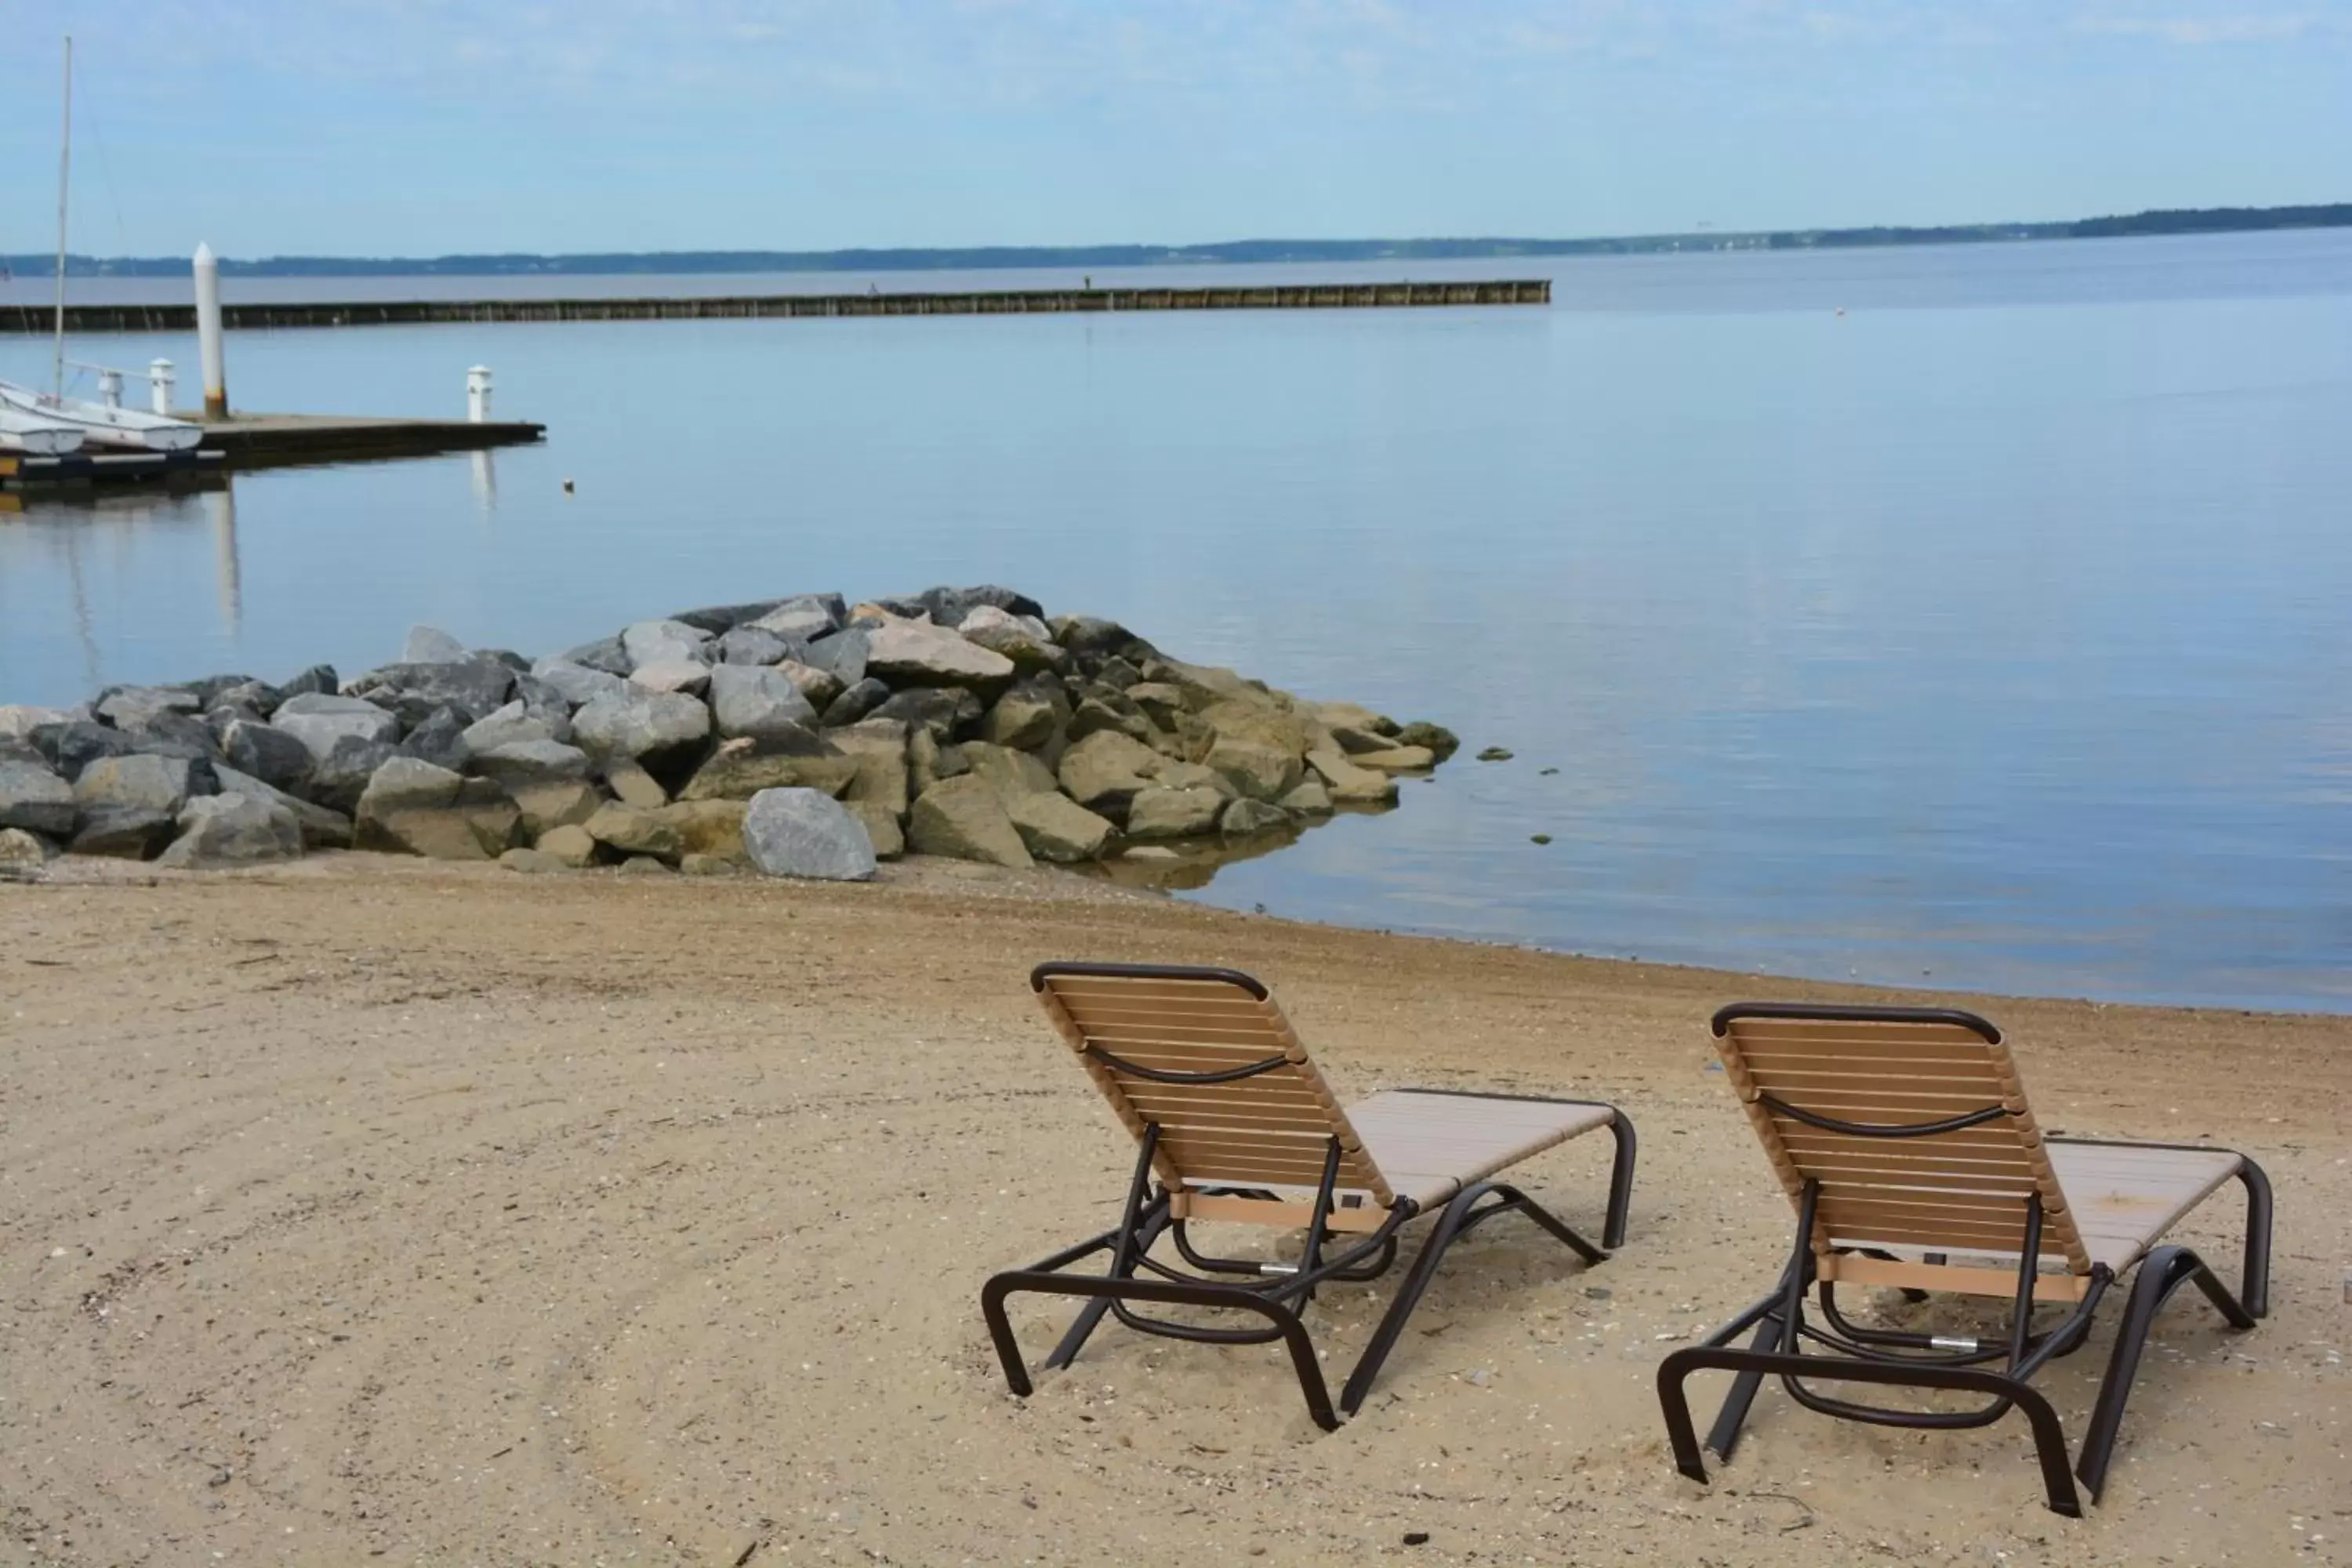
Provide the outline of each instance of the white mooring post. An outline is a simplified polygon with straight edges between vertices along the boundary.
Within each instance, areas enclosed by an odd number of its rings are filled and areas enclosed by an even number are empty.
[[[110,368],[99,371],[98,381],[101,402],[110,408],[121,408],[122,402],[123,374],[120,370]]]
[[[201,242],[193,261],[201,366],[204,384],[204,414],[214,418],[226,417],[228,405],[226,393],[222,316],[216,260],[208,245]]]
[[[171,414],[175,378],[173,363],[167,359],[158,358],[152,361],[149,369],[152,410],[156,414],[167,416]]]
[[[467,375],[468,422],[478,424],[489,421],[492,403],[492,373],[488,367],[478,364],[468,369]]]

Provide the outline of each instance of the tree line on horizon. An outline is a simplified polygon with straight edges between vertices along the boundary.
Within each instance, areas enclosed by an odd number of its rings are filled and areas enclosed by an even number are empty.
[[[1176,247],[1148,245],[866,248],[817,251],[710,251],[454,255],[430,258],[301,257],[221,259],[222,275],[249,277],[591,275],[1063,268],[1648,254],[1685,250],[1835,248],[2162,236],[2352,226],[2352,203],[2290,206],[2154,210],[2129,215],[2052,222],[1718,232],[1572,239],[1482,237],[1354,240],[1252,239]],[[102,258],[69,254],[66,272],[72,277],[178,277],[190,266],[186,258]],[[47,275],[55,269],[54,256],[0,257],[0,275]]]

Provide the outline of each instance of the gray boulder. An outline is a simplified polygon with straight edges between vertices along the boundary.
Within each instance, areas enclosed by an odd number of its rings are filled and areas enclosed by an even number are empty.
[[[582,749],[542,737],[509,740],[470,754],[471,771],[512,787],[565,781],[584,781],[590,776],[590,759]]]
[[[790,679],[776,669],[745,665],[719,665],[708,671],[710,707],[718,733],[725,738],[748,737],[759,739],[787,730],[804,733],[817,723],[816,710]]]
[[[510,846],[520,815],[493,782],[467,780],[452,771],[413,758],[394,757],[377,770],[359,801],[354,821],[355,847],[444,859],[476,860],[493,858]]]
[[[731,665],[772,666],[790,656],[795,645],[776,634],[752,626],[736,626],[719,636],[717,647],[719,662]]]
[[[669,791],[633,759],[608,756],[591,759],[593,768],[611,795],[625,804],[648,809],[668,804]]]
[[[1068,735],[1074,742],[1101,731],[1114,731],[1148,743],[1155,730],[1139,707],[1123,700],[1114,702],[1091,695],[1078,703],[1068,723]],[[1097,689],[1114,698],[1118,695],[1107,688]]]
[[[396,749],[399,755],[424,761],[448,771],[464,773],[470,753],[465,739],[469,727],[466,716],[455,709],[446,706],[436,710],[408,733]]]
[[[504,746],[533,742],[557,742],[564,738],[556,733],[555,725],[544,718],[531,714],[526,703],[518,699],[462,730],[460,736],[462,758],[468,759]],[[567,721],[563,726],[568,732],[570,727]]]
[[[620,678],[625,678],[631,668],[628,657],[618,635],[574,647],[559,656],[562,660]]]
[[[629,678],[631,686],[654,692],[681,693],[699,697],[709,688],[711,666],[692,658],[661,658],[641,665]]]
[[[1036,683],[1022,683],[1006,691],[987,712],[979,728],[980,736],[992,743],[1032,752],[1046,744],[1062,728],[1069,717],[1066,700],[1060,700],[1058,692]]]
[[[1035,863],[996,793],[986,782],[969,773],[938,783],[915,800],[908,818],[907,838],[915,852],[1027,869]]]
[[[1394,734],[1393,741],[1396,745],[1423,747],[1431,752],[1435,763],[1441,763],[1452,757],[1460,747],[1459,736],[1444,726],[1425,721],[1417,721],[1402,726]]]
[[[1029,853],[1037,860],[1055,863],[1073,863],[1098,858],[1115,835],[1114,824],[1055,792],[1023,792],[999,795],[1005,811]]]
[[[823,725],[829,729],[849,725],[862,721],[889,700],[892,694],[887,684],[877,678],[866,677],[850,685],[824,710]]]
[[[1121,812],[1133,796],[1148,786],[1151,774],[1158,771],[1163,760],[1149,747],[1116,731],[1091,734],[1069,748],[1061,758],[1057,773],[1063,790],[1082,805]]]
[[[552,739],[566,742],[572,740],[570,716],[575,704],[557,688],[528,673],[520,673],[516,676],[512,703],[521,704],[524,716],[546,724]]]
[[[1173,789],[1154,785],[1135,793],[1127,810],[1125,831],[1129,838],[1142,840],[1184,837],[1206,833],[1215,827],[1225,805],[1224,797],[1207,788]]]
[[[853,687],[865,679],[869,644],[867,632],[861,628],[850,628],[807,643],[798,656],[803,663],[831,672],[845,689]]]
[[[1013,660],[943,627],[905,621],[887,623],[868,634],[867,670],[897,686],[958,687],[992,696],[1009,685],[1017,672]]]
[[[807,643],[838,629],[845,617],[845,606],[839,595],[803,595],[782,601],[747,625],[796,643]]]
[[[178,868],[264,863],[296,858],[302,853],[303,833],[294,815],[268,797],[237,794],[204,796],[187,801],[177,819],[179,835],[162,854],[159,864]]]
[[[1049,625],[1058,644],[1074,654],[1101,656],[1118,654],[1139,640],[1121,625],[1114,621],[1088,616],[1066,616],[1053,618]]]
[[[302,791],[306,799],[349,818],[356,810],[359,799],[376,770],[397,754],[395,747],[386,742],[348,734],[336,741],[325,757],[315,757],[310,775]]]
[[[338,674],[332,665],[320,664],[309,668],[280,686],[279,690],[284,698],[301,695],[333,695],[339,693],[341,689]]]
[[[75,716],[64,710],[24,705],[0,705],[0,743],[29,741],[36,730],[47,725],[59,725],[73,721]]]
[[[299,791],[312,771],[313,759],[310,750],[299,737],[267,722],[238,720],[226,724],[221,734],[221,752],[227,763],[239,772],[263,780],[280,791]]]
[[[969,586],[935,586],[911,596],[887,598],[876,602],[883,607],[901,616],[929,615],[934,625],[950,628],[960,626],[974,610],[984,606],[1001,610],[1016,616],[1041,616],[1042,609],[1036,601],[1014,590],[992,584]]]
[[[145,723],[123,731],[137,753],[209,762],[219,760],[218,742],[210,726],[198,718],[173,710],[156,714]]]
[[[180,811],[193,795],[214,794],[217,781],[211,766],[184,759],[135,755],[100,759],[84,769],[73,786],[80,826],[70,846],[75,853],[144,858],[160,850],[173,837]]]
[[[60,838],[73,834],[79,810],[72,783],[40,763],[19,757],[0,759],[0,829],[16,828]]]
[[[38,879],[52,853],[52,846],[42,837],[20,828],[0,828],[0,881],[26,881]]]
[[[456,662],[468,657],[467,647],[453,637],[434,627],[420,625],[413,627],[407,635],[401,658],[404,663],[421,664]]]
[[[965,742],[959,749],[966,770],[986,781],[1004,799],[1020,795],[1058,793],[1059,784],[1055,773],[1029,752],[979,741]]]
[[[556,691],[573,708],[581,707],[597,697],[623,693],[628,685],[625,677],[565,658],[542,658],[533,665],[531,674],[535,679]]]
[[[352,840],[352,825],[349,816],[299,798],[270,785],[264,781],[224,765],[215,768],[221,793],[240,795],[263,800],[286,811],[296,821],[304,849],[349,849]]]
[[[69,780],[77,779],[90,763],[105,758],[137,754],[132,738],[112,728],[83,719],[36,728],[31,736],[34,745],[59,773]]]
[[[592,755],[629,757],[650,766],[691,748],[698,748],[709,737],[710,712],[699,700],[683,694],[633,690],[595,698],[573,714],[574,742]]]
[[[888,810],[881,802],[871,800],[845,800],[841,803],[865,830],[876,858],[884,861],[900,858],[905,851],[905,836],[900,816]]]
[[[193,717],[201,712],[204,705],[200,692],[185,687],[116,687],[101,694],[92,706],[96,718],[118,729],[128,731],[141,728],[157,717],[171,712]]]
[[[438,707],[455,707],[471,721],[502,706],[511,697],[516,672],[494,655],[475,652],[461,659],[436,663],[388,665],[355,681],[355,694],[367,697],[397,714],[405,727],[414,727]]]
[[[284,695],[279,689],[261,681],[248,680],[222,687],[209,693],[206,703],[207,712],[226,709],[238,717],[250,716],[266,721],[274,714]]]
[[[1278,801],[1300,782],[1304,770],[1299,754],[1262,741],[1219,733],[1202,762],[1230,782],[1239,795],[1267,802]]]
[[[926,728],[940,742],[952,742],[977,733],[984,710],[981,700],[970,690],[955,688],[919,687],[897,692],[873,710],[870,717],[893,721],[913,727]]]
[[[844,792],[845,797],[876,802],[903,819],[908,805],[908,727],[897,721],[877,717],[827,732],[826,738],[831,746],[855,762],[856,773]]]
[[[301,692],[284,700],[271,721],[277,728],[297,738],[309,751],[315,763],[325,761],[338,742],[348,737],[370,742],[396,743],[402,736],[398,719],[385,709],[358,698]]]
[[[1335,808],[1332,797],[1319,777],[1311,777],[1303,781],[1276,803],[1286,810],[1297,816],[1327,816],[1332,814]]]
[[[717,637],[774,609],[781,601],[764,600],[736,605],[705,606],[675,614],[667,618]]]
[[[844,683],[830,670],[788,658],[776,663],[774,668],[788,679],[814,709],[822,712],[845,689]]]
[[[678,620],[656,620],[633,624],[621,634],[621,646],[632,674],[651,664],[681,661],[707,663],[711,656],[710,635]]]
[[[1015,616],[992,605],[982,605],[972,610],[955,628],[966,639],[1007,658],[1020,670],[1060,669],[1068,664],[1071,656],[1055,643],[1049,629],[1041,620]]]
[[[1217,823],[1219,831],[1227,837],[1244,837],[1289,827],[1293,820],[1289,812],[1277,805],[1243,796],[1227,803]]]
[[[744,847],[755,867],[767,875],[833,880],[867,880],[876,873],[876,853],[866,830],[846,808],[820,791],[804,788],[777,788],[761,791],[750,801],[740,830]]]
[[[678,791],[680,800],[748,800],[768,789],[806,787],[838,795],[860,776],[860,761],[806,731],[773,732],[759,740],[747,737],[723,742]]]
[[[674,863],[686,850],[681,828],[655,812],[648,812],[614,803],[605,803],[582,825],[593,839],[624,855],[646,855]]]

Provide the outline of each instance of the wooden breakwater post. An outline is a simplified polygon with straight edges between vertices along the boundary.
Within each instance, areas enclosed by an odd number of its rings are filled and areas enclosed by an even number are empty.
[[[221,306],[225,326],[239,330],[436,324],[1108,312],[1202,310],[1302,310],[1549,305],[1552,297],[1549,279],[1479,281],[1284,284],[928,292],[284,303],[230,303]],[[198,315],[191,304],[84,304],[66,306],[66,328],[77,332],[172,332],[194,330]],[[0,331],[47,331],[52,323],[34,306],[0,305]]]

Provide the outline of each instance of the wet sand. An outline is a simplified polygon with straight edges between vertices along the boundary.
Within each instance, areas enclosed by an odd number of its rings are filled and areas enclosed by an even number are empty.
[[[1767,1390],[1740,1454],[1705,1489],[1671,1472],[1651,1384],[1658,1357],[1769,1286],[1791,1219],[1711,1057],[1705,1018],[1736,995],[1853,996],[1853,990],[1303,926],[1184,906],[1077,879],[913,863],[863,889],[594,874],[545,879],[335,856],[273,873],[0,887],[0,1257],[6,1268],[0,1487],[14,1561],[68,1563],[1307,1562],[2208,1563],[2352,1561],[2352,1465],[2347,1458],[2352,1021],[1968,998],[2010,1034],[2043,1122],[2074,1132],[2228,1144],[2263,1162],[2279,1194],[2273,1317],[2249,1336],[2229,1333],[2192,1291],[2168,1308],[2143,1371],[2105,1501],[2078,1523],[2045,1512],[2022,1425],[1931,1435],[1828,1423]],[[1643,1145],[1629,1246],[1595,1268],[1508,1219],[1458,1247],[1358,1420],[1317,1433],[1275,1349],[1221,1352],[1107,1331],[1025,1403],[1004,1392],[975,1304],[982,1279],[1108,1223],[1132,1148],[1037,1014],[1024,974],[1047,956],[1228,963],[1265,977],[1343,1094],[1409,1083],[1610,1098],[1635,1118]],[[1523,1167],[1530,1189],[1597,1235],[1608,1151],[1593,1137]],[[1344,1370],[1394,1281],[1330,1289],[1311,1325]],[[2113,1315],[2046,1384],[2078,1435],[2111,1342]],[[2180,1234],[2235,1266],[2238,1213],[2225,1194]],[[1040,1303],[1018,1320],[1034,1360],[1065,1310]]]

